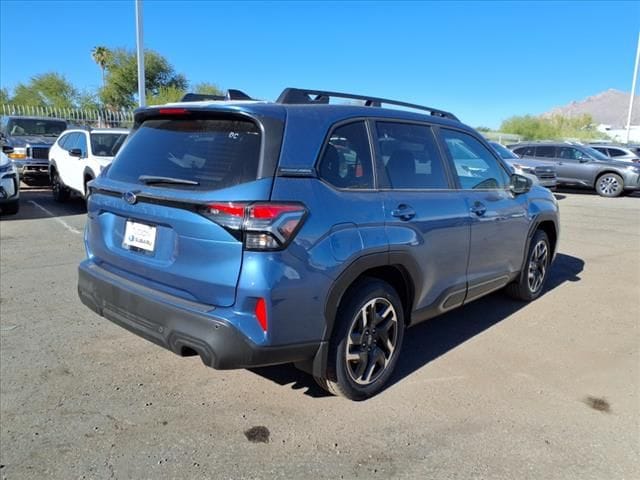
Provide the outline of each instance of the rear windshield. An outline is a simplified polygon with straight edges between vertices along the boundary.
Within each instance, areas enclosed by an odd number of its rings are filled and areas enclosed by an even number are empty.
[[[108,172],[108,178],[120,181],[141,183],[140,176],[164,177],[189,182],[197,182],[197,185],[188,185],[164,183],[158,186],[170,188],[203,189],[210,190],[220,189],[255,180],[257,176],[260,151],[260,134],[257,126],[252,122],[243,120],[223,119],[183,119],[170,118],[147,120],[133,133],[116,158]]]
[[[127,137],[127,133],[120,133],[116,134],[112,133],[91,133],[90,137],[91,139],[91,148],[93,155],[98,156],[111,157],[115,156]]]

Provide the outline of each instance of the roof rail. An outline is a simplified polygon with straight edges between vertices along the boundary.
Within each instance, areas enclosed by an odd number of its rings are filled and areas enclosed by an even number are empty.
[[[381,104],[386,104],[400,106],[429,112],[433,116],[459,121],[457,117],[449,112],[430,107],[387,99],[346,93],[317,90],[302,89],[296,88],[285,88],[276,101],[276,103],[285,104],[328,104],[331,97],[365,101],[363,106],[381,107]]]
[[[225,95],[208,94],[198,93],[188,93],[183,96],[181,100],[183,102],[210,101],[219,101],[242,100],[255,100],[240,90],[234,89],[228,89]]]

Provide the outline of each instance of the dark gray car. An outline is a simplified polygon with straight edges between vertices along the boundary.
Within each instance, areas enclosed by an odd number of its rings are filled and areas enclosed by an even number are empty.
[[[509,146],[517,155],[523,158],[533,158],[547,162],[556,167],[558,185],[594,188],[600,196],[614,197],[640,189],[640,165],[616,161],[607,157],[590,147],[579,143],[547,142],[537,142],[535,143],[521,143]]]
[[[65,120],[53,118],[41,117],[11,116],[3,116],[0,120],[0,137],[5,144],[14,150],[8,155],[18,170],[21,179],[26,183],[39,179],[48,179],[49,171],[49,149],[61,132],[67,129],[67,124]]]

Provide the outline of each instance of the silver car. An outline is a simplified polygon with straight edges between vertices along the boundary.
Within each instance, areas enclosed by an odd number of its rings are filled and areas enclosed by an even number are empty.
[[[617,161],[622,161],[636,163],[640,163],[640,148],[636,146],[604,145],[606,144],[592,144],[590,147],[607,156]]]
[[[520,157],[540,160],[556,167],[558,186],[570,186],[585,187],[595,189],[598,194],[605,197],[616,197],[622,194],[640,190],[640,164],[618,161],[609,158],[591,147],[579,143],[561,142],[536,142],[532,143],[521,143],[507,146]]]
[[[488,143],[493,147],[502,159],[513,168],[514,173],[529,177],[536,183],[551,190],[555,190],[557,185],[556,167],[550,163],[531,159],[523,159],[519,157],[513,152],[498,142],[490,141]]]

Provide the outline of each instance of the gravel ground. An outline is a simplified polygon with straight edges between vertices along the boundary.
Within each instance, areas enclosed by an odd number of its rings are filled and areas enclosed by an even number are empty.
[[[219,372],[204,366],[197,358],[180,358],[133,335],[92,313],[80,303],[76,292],[77,266],[83,257],[82,234],[85,213],[79,199],[64,205],[54,204],[47,189],[25,189],[20,214],[0,220],[0,477],[5,478],[307,478],[568,479],[640,479],[640,335],[638,305],[640,298],[640,198],[605,199],[585,193],[560,193],[562,231],[559,253],[547,292],[536,302],[524,306],[497,293],[408,331],[404,351],[391,387],[369,401],[356,403],[324,394],[309,377],[290,366]]]

